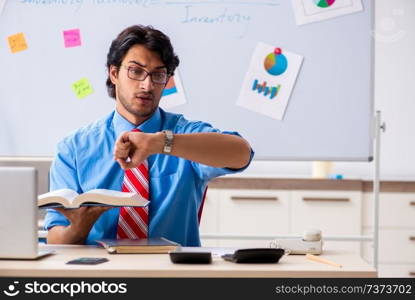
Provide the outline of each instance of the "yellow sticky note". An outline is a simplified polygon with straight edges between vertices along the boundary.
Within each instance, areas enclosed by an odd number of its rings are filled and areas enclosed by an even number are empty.
[[[76,95],[78,99],[82,99],[89,95],[93,92],[93,89],[87,78],[83,78],[79,80],[72,84],[72,88]]]
[[[19,34],[15,34],[8,37],[9,46],[12,53],[14,53],[22,51],[27,49],[28,47],[26,42],[25,37],[23,33],[17,33]]]

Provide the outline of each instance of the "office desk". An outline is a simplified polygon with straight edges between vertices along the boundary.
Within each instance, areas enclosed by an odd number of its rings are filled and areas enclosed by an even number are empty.
[[[172,264],[167,254],[123,254],[113,255],[109,254],[102,248],[94,246],[68,245],[48,245],[40,244],[40,249],[54,250],[56,254],[33,261],[11,260],[0,260],[0,277],[251,277],[266,277],[270,278],[285,277],[376,277],[377,273],[375,269],[360,258],[353,254],[327,251],[322,257],[343,265],[342,269],[332,266],[307,260],[304,256],[291,255],[282,257],[278,264],[237,264],[225,261],[218,256],[214,256],[212,264],[206,265],[194,265]],[[66,265],[67,261],[79,257],[106,257],[110,261],[97,265]]]

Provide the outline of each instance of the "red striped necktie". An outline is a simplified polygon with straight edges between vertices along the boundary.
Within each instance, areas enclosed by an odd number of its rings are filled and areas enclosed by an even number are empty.
[[[147,238],[148,234],[148,206],[146,207],[121,207],[119,216],[117,232],[117,239],[132,239]],[[149,180],[148,163],[147,160],[135,168],[127,169],[125,172],[122,188],[122,192],[134,192],[149,200]],[[131,131],[141,131],[136,128]]]

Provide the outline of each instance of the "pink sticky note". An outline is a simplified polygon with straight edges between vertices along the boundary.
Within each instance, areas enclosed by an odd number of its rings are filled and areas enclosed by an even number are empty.
[[[67,30],[63,31],[64,40],[65,48],[72,47],[80,46],[81,44],[80,30],[78,29],[74,29],[70,30]]]

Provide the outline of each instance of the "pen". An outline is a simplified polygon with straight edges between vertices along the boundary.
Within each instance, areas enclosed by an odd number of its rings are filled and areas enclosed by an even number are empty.
[[[310,260],[326,264],[334,266],[340,268],[342,268],[342,265],[340,264],[335,263],[326,259],[316,256],[312,254],[306,254],[306,258]]]

